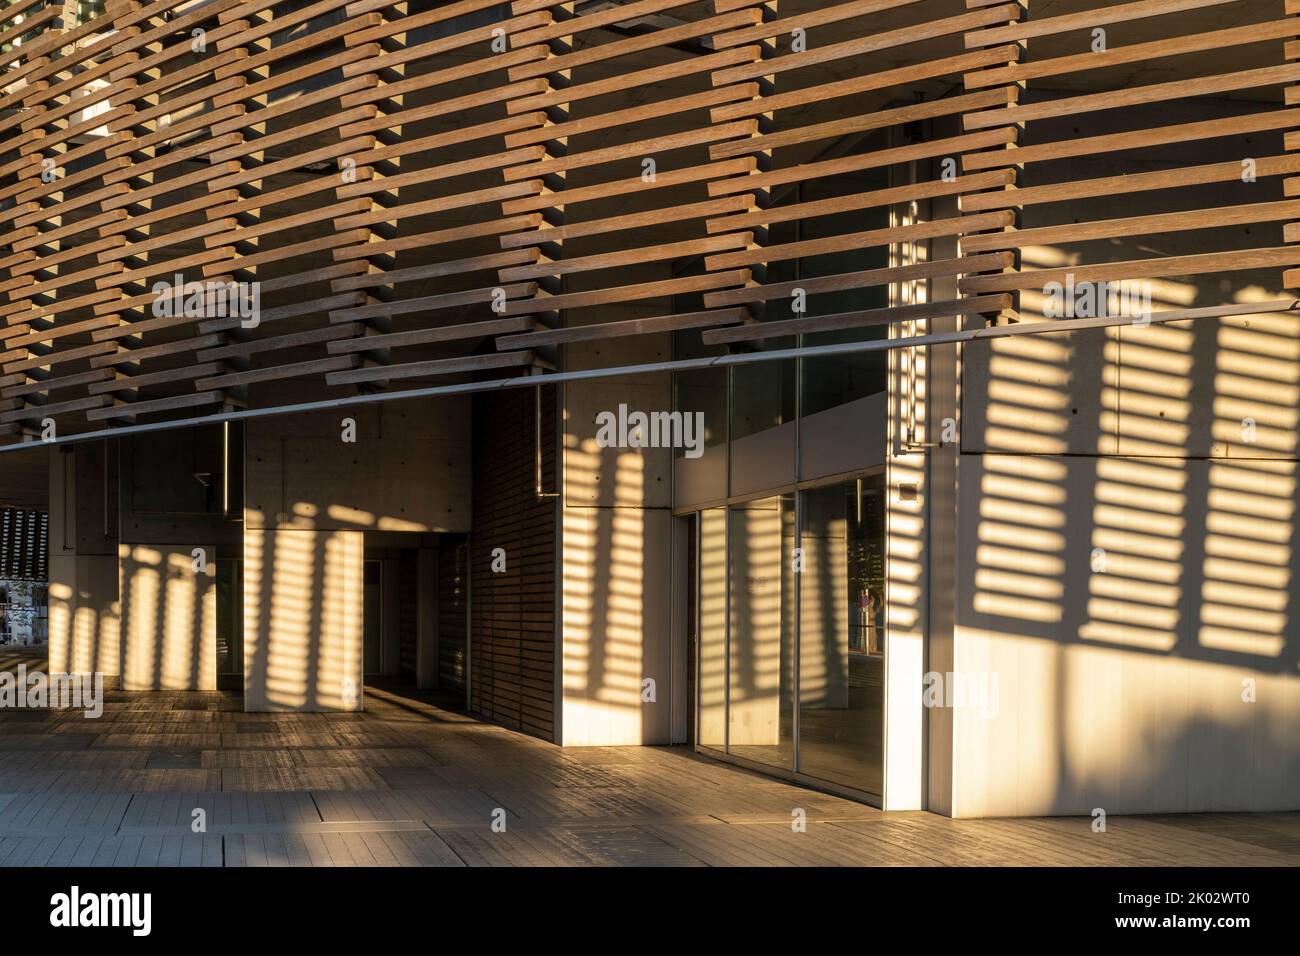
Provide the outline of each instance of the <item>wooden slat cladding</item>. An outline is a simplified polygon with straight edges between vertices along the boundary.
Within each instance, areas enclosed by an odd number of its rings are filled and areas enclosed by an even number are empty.
[[[1015,19],[1019,8],[1007,3],[970,10],[937,0],[852,0],[834,5],[784,1],[742,4],[763,14],[760,23],[714,37],[719,50],[758,43],[760,61],[715,72],[714,84],[757,82],[756,95],[712,110],[715,125],[750,118],[759,124],[754,133],[712,146],[713,159],[750,158],[749,170],[710,182],[710,194],[722,197],[744,190],[755,198],[753,208],[708,219],[710,235],[749,233],[745,249],[706,256],[709,270],[751,268],[754,278],[742,289],[705,293],[706,307],[746,306],[755,323],[703,332],[704,343],[719,345],[822,333],[870,335],[869,329],[907,322],[920,329],[928,319],[955,314],[995,316],[1010,308],[1008,297],[975,297],[964,303],[929,301],[917,292],[931,282],[978,270],[1000,271],[1014,260],[1009,252],[962,261],[955,253],[955,237],[1009,227],[1013,214],[1000,208],[977,216],[960,216],[955,203],[959,194],[1013,187],[1014,169],[958,176],[958,158],[967,150],[1008,148],[1015,131],[1006,127],[962,135],[955,122],[967,111],[1013,103],[1017,92],[1010,82],[968,95],[952,91],[966,71],[1005,63],[1015,55],[1011,44],[968,53],[962,43],[967,32]],[[917,245],[946,240],[952,253],[916,256]]]
[[[0,315],[4,316],[2,368],[0,372],[0,433],[16,435],[21,427],[61,412],[72,413],[103,404],[100,398],[87,398],[83,381],[72,381],[72,395],[64,386],[70,372],[96,352],[105,350],[86,345],[87,291],[93,293],[93,277],[113,271],[115,267],[99,268],[94,257],[98,235],[80,223],[65,229],[64,216],[88,202],[72,191],[91,177],[65,168],[88,151],[71,147],[57,131],[68,122],[66,104],[60,98],[61,84],[50,76],[55,45],[67,38],[60,16],[21,8],[0,13],[0,24],[12,39],[23,41],[4,54],[6,70],[0,90],[0,228]],[[42,30],[40,37],[18,36],[17,16],[38,15],[29,21]],[[49,334],[49,317],[56,312],[68,317],[62,325],[75,331]],[[29,393],[24,387],[36,383],[44,385]],[[68,58],[85,59],[86,54],[74,54]]]
[[[343,97],[345,112],[366,111],[341,127],[345,136],[371,139],[371,148],[355,150],[356,177],[339,191],[341,198],[364,206],[340,218],[339,227],[358,230],[356,239],[333,250],[333,259],[354,271],[332,283],[334,291],[354,299],[329,313],[331,323],[349,323],[361,337],[331,341],[327,350],[360,366],[354,370],[327,374],[329,384],[377,387],[439,379],[491,367],[510,371],[532,363],[529,353],[494,363],[483,360],[466,365],[457,360],[500,333],[529,331],[535,324],[528,318],[500,319],[505,301],[529,296],[536,286],[529,282],[497,284],[498,269],[537,261],[536,249],[502,249],[499,237],[536,227],[541,216],[507,213],[502,203],[541,194],[541,179],[507,180],[502,171],[542,157],[542,148],[513,149],[506,135],[542,125],[541,112],[510,113],[508,104],[544,88],[541,80],[516,82],[508,71],[545,54],[542,48],[518,41],[521,33],[549,24],[549,15],[539,10],[512,16],[494,0],[466,0],[423,8],[351,3],[348,16],[366,18],[366,28],[347,36],[347,50],[365,52],[341,67],[349,82],[363,84]]]
[[[473,522],[470,555],[472,597],[470,623],[470,710],[488,718],[548,740],[554,740],[557,533],[556,528],[556,498],[538,494],[554,487],[556,462],[555,393],[553,386],[475,396],[473,444],[474,479]],[[540,393],[540,419],[536,402]]]
[[[79,411],[92,421],[132,416],[142,409],[172,410],[219,402],[219,393],[195,390],[193,376],[171,370],[195,340],[192,329],[148,315],[152,282],[170,281],[187,267],[195,240],[224,224],[199,225],[176,195],[205,177],[189,168],[219,143],[201,133],[196,140],[159,156],[159,146],[202,126],[171,121],[200,109],[211,93],[207,67],[193,49],[232,0],[220,0],[200,11],[176,12],[174,4],[114,4],[96,36],[83,46],[62,47],[60,56],[32,75],[44,77],[44,109],[21,125],[35,134],[33,156],[57,165],[50,182],[28,194],[41,208],[14,221],[20,228],[30,219],[46,236],[33,240],[46,276],[42,298],[32,297],[30,317],[40,334],[32,335],[28,359],[9,370],[25,373],[19,388],[48,377],[73,383],[91,398],[44,404],[48,392],[24,392],[23,418],[49,415],[50,410]],[[165,389],[124,411],[122,397],[137,397],[136,377]]]
[[[361,85],[345,81],[342,69],[374,48],[347,49],[345,38],[379,20],[377,16],[349,18],[345,0],[319,0],[310,4],[246,0],[220,13],[223,34],[218,44],[217,82],[236,81],[234,88],[212,98],[213,109],[232,109],[235,113],[212,128],[230,143],[210,155],[213,164],[236,164],[236,172],[209,181],[208,190],[234,196],[205,210],[208,220],[229,222],[231,226],[203,239],[207,248],[221,253],[220,259],[202,264],[205,281],[260,282],[270,309],[251,330],[237,317],[222,317],[203,323],[200,330],[220,337],[217,345],[197,351],[196,361],[216,361],[218,368],[197,378],[198,388],[222,389],[244,404],[254,388],[291,377],[316,376],[357,366],[355,356],[330,356],[326,344],[357,333],[351,325],[331,329],[315,315],[305,318],[292,307],[303,300],[329,301],[337,272],[321,269],[327,251],[357,240],[364,233],[340,227],[341,217],[368,209],[370,204],[341,196],[340,159],[373,145],[373,138],[349,136],[342,130],[349,121],[371,117],[373,109],[345,109],[342,98]]]
[[[1014,42],[1021,56],[1007,64],[965,74],[967,92],[1010,82],[1023,88],[1019,101],[962,116],[968,134],[1003,127],[1017,129],[1017,149],[973,153],[964,157],[965,176],[1013,166],[1019,169],[1017,189],[962,196],[963,213],[974,216],[1009,207],[1017,211],[1016,231],[966,236],[961,247],[970,256],[1004,249],[1016,253],[1017,267],[998,274],[968,274],[959,285],[966,294],[1016,293],[1026,318],[1043,317],[1047,283],[1154,282],[1156,309],[1229,301],[1261,271],[1285,270],[1277,287],[1296,287],[1300,254],[1289,243],[1299,206],[1291,199],[1297,159],[1291,155],[1294,95],[1300,64],[1291,63],[1300,30],[1289,3],[1246,3],[1235,0],[1140,0],[1119,5],[1081,0],[1036,17],[968,33],[964,44],[973,50]],[[1196,301],[1162,300],[1162,281],[1189,276]]]
[[[545,123],[506,135],[508,148],[541,153],[503,171],[509,183],[541,182],[545,191],[504,202],[507,215],[541,214],[542,221],[531,231],[502,239],[506,248],[530,251],[530,261],[500,269],[501,283],[536,282],[534,295],[508,312],[530,316],[539,328],[496,342],[500,349],[638,335],[647,327],[628,324],[629,315],[644,323],[673,313],[673,295],[739,285],[749,276],[746,270],[728,270],[685,278],[673,270],[676,261],[745,248],[748,234],[709,235],[708,217],[750,209],[753,195],[710,197],[707,186],[715,178],[750,168],[751,159],[716,162],[709,147],[756,129],[753,118],[715,124],[709,109],[750,98],[758,88],[751,82],[713,86],[714,70],[758,61],[757,46],[713,53],[711,45],[717,32],[751,26],[762,18],[756,10],[716,11],[711,3],[676,0],[643,0],[613,8],[568,2],[545,4],[549,23],[519,35],[519,43],[533,43],[542,54],[510,68],[511,80],[544,84],[537,92],[507,105],[514,116],[541,110]],[[701,318],[716,325],[739,321],[735,311]],[[525,1],[512,4],[516,14],[542,5]]]
[[[1039,317],[1042,286],[1073,271],[1094,281],[1195,279],[1198,306],[1228,301],[1245,285],[1298,285],[1300,27],[1296,0],[1060,0],[1041,10],[1018,0],[448,0],[123,0],[86,25],[65,24],[54,0],[21,0],[0,12],[0,442],[16,442],[54,422],[62,435],[134,421],[188,419],[223,409],[563,369],[572,344],[598,356],[601,342],[678,332],[719,349],[869,337],[959,314],[965,323]],[[188,281],[259,283],[258,319],[159,312],[157,285]]]

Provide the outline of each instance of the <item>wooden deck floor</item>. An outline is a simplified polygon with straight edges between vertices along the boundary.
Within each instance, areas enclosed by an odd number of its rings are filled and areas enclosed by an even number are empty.
[[[1300,814],[1111,817],[1106,834],[1093,833],[1087,818],[955,821],[929,813],[887,813],[700,758],[684,748],[561,749],[474,719],[423,698],[368,688],[366,714],[246,714],[237,695],[218,693],[107,693],[103,717],[87,721],[79,711],[0,710],[0,866],[370,866],[665,865],[675,866],[902,865],[1295,865],[1300,863]],[[791,830],[792,811],[806,811],[806,833]],[[0,653],[0,670],[12,670],[22,657]],[[196,809],[206,818],[206,832],[192,832]],[[491,828],[504,810],[505,833]]]

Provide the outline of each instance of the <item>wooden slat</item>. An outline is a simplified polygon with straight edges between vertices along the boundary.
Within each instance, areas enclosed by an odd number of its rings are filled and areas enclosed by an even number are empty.
[[[737,327],[712,330],[703,333],[705,344],[717,344],[759,340],[789,335],[814,333],[886,325],[899,322],[958,315],[976,315],[1000,311],[1011,306],[1012,298],[1008,295],[992,295],[879,309],[759,323]]]
[[[1052,35],[1077,30],[1086,30],[1101,26],[1231,3],[1235,0],[1136,0],[1136,2],[1116,4],[1101,4],[1085,11],[1017,23],[968,33],[964,41],[967,48]]]
[[[460,357],[356,369],[345,372],[331,372],[327,377],[332,384],[343,384],[367,382],[386,382],[401,379],[460,374],[468,372],[496,369],[517,368],[532,365],[536,358],[529,352],[513,352],[500,355],[491,355]],[[351,356],[337,360],[344,363],[354,361]]]
[[[963,292],[980,294],[1018,289],[1041,288],[1048,282],[1064,282],[1071,275],[1077,283],[1183,276],[1300,264],[1300,247],[1272,247],[1267,248],[1104,263],[966,277],[960,280],[959,287]]]
[[[749,317],[747,310],[736,308],[677,314],[651,318],[641,318],[560,329],[547,329],[499,337],[496,342],[498,349],[537,348],[580,342],[601,341],[632,336],[681,331],[698,328],[710,328],[745,322]]]

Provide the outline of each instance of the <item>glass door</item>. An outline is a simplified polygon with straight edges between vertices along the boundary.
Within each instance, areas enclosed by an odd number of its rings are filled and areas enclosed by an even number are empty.
[[[731,505],[728,547],[729,581],[729,632],[732,636],[728,661],[728,753],[754,761],[790,769],[793,765],[794,749],[794,571],[795,525],[794,496],[788,494]]]
[[[885,538],[883,476],[874,476],[803,492],[801,542],[805,563],[800,582],[799,771],[804,774],[878,795],[883,789]]]
[[[701,747],[778,770],[878,796],[883,792],[886,544],[884,475],[877,474],[700,511],[691,564],[696,587],[695,630],[697,637],[697,743]]]

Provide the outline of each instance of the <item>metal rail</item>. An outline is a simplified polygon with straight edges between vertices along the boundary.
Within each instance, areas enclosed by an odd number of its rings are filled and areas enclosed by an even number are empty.
[[[496,391],[506,389],[661,372],[671,372],[717,368],[797,358],[820,357],[962,343],[1035,334],[1061,333],[1142,324],[1156,325],[1180,321],[1236,315],[1300,311],[1300,299],[1283,299],[1252,303],[1161,311],[1139,321],[1130,316],[1071,319],[1023,323],[902,338],[761,351],[588,370],[559,372],[353,396],[297,404],[217,413],[193,418],[110,428],[46,440],[32,439],[0,447],[0,453],[27,450],[36,445],[63,445],[200,425],[365,406],[388,401]]]

